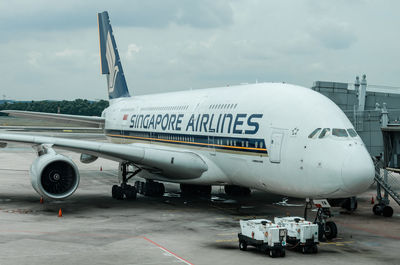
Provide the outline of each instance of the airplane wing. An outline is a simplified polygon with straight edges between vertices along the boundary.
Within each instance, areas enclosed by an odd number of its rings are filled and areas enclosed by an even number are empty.
[[[76,152],[104,158],[120,162],[124,161],[128,161],[140,167],[150,168],[156,170],[166,178],[175,179],[191,179],[200,177],[202,173],[208,170],[207,164],[198,154],[188,151],[168,150],[141,146],[116,144],[82,140],[49,137],[43,136],[20,135],[14,134],[0,134],[0,147],[5,147],[7,142],[25,143],[35,145],[42,145],[42,144]]]
[[[76,125],[92,127],[99,128],[104,128],[105,118],[101,117],[93,116],[71,115],[67,114],[58,114],[54,113],[34,112],[29,111],[9,110],[2,110],[0,112],[9,114],[10,116],[19,117],[39,119],[43,119],[57,121],[61,121],[64,123],[76,124]]]

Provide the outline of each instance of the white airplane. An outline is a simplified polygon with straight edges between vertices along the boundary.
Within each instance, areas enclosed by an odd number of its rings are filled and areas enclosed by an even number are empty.
[[[211,193],[211,185],[224,185],[227,194],[248,193],[252,188],[272,193],[301,198],[341,198],[354,196],[366,190],[374,181],[374,167],[370,155],[345,114],[328,98],[307,88],[283,83],[266,83],[184,91],[141,96],[130,96],[107,12],[98,13],[101,62],[101,72],[106,75],[110,106],[103,112],[101,117],[88,117],[57,114],[7,111],[12,115],[81,121],[103,125],[105,133],[110,142],[103,142],[14,134],[0,134],[0,146],[4,147],[9,141],[30,144],[37,150],[38,158],[33,162],[30,172],[34,189],[42,196],[53,199],[63,199],[73,194],[78,187],[80,178],[78,167],[71,159],[56,152],[53,147],[81,153],[81,163],[91,163],[99,157],[119,161],[120,185],[112,187],[112,196],[117,199],[136,198],[136,192],[147,195],[163,195],[164,185],[156,181],[180,183],[182,192],[198,192]],[[147,182],[136,182],[134,187],[126,183],[134,175],[144,178]]]

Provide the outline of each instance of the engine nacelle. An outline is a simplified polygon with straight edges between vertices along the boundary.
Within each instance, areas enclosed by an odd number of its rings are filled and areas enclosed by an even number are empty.
[[[42,196],[53,199],[64,199],[73,194],[79,185],[80,177],[78,169],[74,162],[70,158],[56,153],[52,149],[52,152],[49,152],[38,157],[31,166],[30,172],[32,187]]]

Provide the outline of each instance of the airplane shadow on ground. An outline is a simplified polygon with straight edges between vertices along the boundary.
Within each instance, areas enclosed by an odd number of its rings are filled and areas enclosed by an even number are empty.
[[[167,210],[186,211],[189,209],[192,211],[200,211],[204,210],[217,212],[232,216],[264,216],[276,213],[280,209],[293,208],[291,207],[280,207],[272,204],[281,200],[282,196],[265,193],[255,193],[254,195],[243,197],[233,197],[222,194],[213,194],[209,197],[181,197],[178,192],[167,193],[162,197],[147,197],[139,195],[136,200],[116,200],[112,198],[110,194],[75,194],[64,200],[59,201],[46,199],[41,204],[39,195],[32,194],[10,193],[4,193],[0,195],[0,211],[12,211],[24,213],[28,213],[45,214],[49,213],[53,214],[61,208],[66,213],[81,214],[89,212],[104,214],[107,209],[114,210],[134,211],[135,210],[154,210],[158,211]]]

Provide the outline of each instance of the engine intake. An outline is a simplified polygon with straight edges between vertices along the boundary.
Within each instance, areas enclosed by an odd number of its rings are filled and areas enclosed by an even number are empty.
[[[72,160],[65,156],[50,151],[49,153],[39,156],[33,163],[30,170],[32,186],[41,196],[53,199],[62,199],[66,198],[74,193],[79,185],[80,177],[78,169]]]

